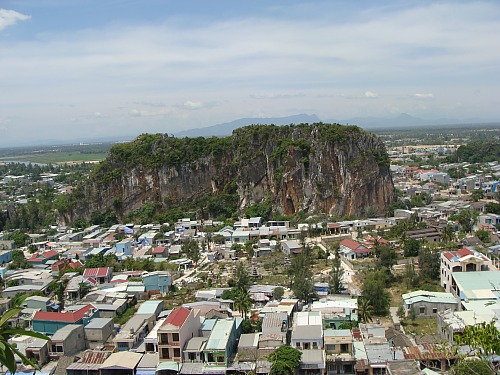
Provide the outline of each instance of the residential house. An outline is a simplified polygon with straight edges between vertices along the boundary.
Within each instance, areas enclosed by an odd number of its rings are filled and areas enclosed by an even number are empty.
[[[172,281],[170,273],[165,271],[154,271],[156,272],[144,273],[142,276],[142,278],[145,289],[146,292],[157,291],[160,293],[165,294],[171,289]]]
[[[91,279],[95,280],[99,284],[108,283],[111,281],[112,273],[112,268],[110,267],[103,267],[99,268],[86,268],[84,271],[83,276],[84,280],[87,279]]]
[[[151,253],[154,258],[167,258],[168,256],[168,247],[164,246],[158,246],[151,250]]]
[[[364,246],[359,243],[348,238],[344,238],[339,244],[339,253],[346,258],[351,260],[361,258],[367,258],[370,253],[370,249]]]
[[[436,243],[440,241],[441,239],[441,235],[440,231],[435,228],[430,227],[432,228],[420,229],[408,231],[406,233],[407,238],[409,238],[417,240],[423,240],[429,243]]]
[[[442,252],[440,259],[440,285],[448,292],[452,292],[453,287],[452,274],[459,272],[470,272],[496,270],[492,262],[489,258],[473,249],[463,248],[461,250],[455,251]]]
[[[238,332],[235,319],[231,318],[226,318],[228,319],[217,320],[203,351],[206,365],[219,366],[228,366],[232,357],[236,353],[237,349]]]
[[[433,292],[421,290],[402,294],[403,304],[406,314],[413,309],[417,317],[436,317],[438,313],[446,310],[457,311],[460,307],[458,298],[451,293],[441,292]]]
[[[321,313],[317,311],[311,312],[304,311],[302,312],[297,312],[295,315],[292,328],[291,339],[291,346],[300,350],[323,349],[323,326]]]
[[[78,324],[87,325],[93,317],[98,317],[99,313],[92,304],[88,304],[73,312],[49,312],[39,311],[35,313],[32,324],[33,330],[50,336],[54,334],[57,330],[70,324]]]
[[[158,320],[153,328],[147,335],[144,339],[145,349],[146,352],[150,352],[157,353],[159,352],[158,347],[158,329],[162,326],[166,319],[166,317],[163,317]],[[168,317],[168,311],[166,311]]]
[[[115,244],[117,254],[132,255],[132,243],[133,239],[130,238],[126,238]]]
[[[10,243],[11,242],[13,243],[13,241],[4,241],[0,241],[0,265],[4,265],[8,263],[12,260],[12,249],[8,248],[9,244],[4,246],[8,249],[7,250],[3,250],[2,247],[2,242],[6,242]]]
[[[58,359],[63,356],[71,356],[76,354],[85,349],[86,347],[84,328],[82,324],[69,324],[60,328],[52,335],[49,352],[51,359]]]
[[[24,308],[35,309],[41,311],[52,311],[51,305],[52,305],[50,298],[41,296],[30,296],[23,301],[22,305]]]
[[[237,359],[240,362],[255,362],[259,357],[259,351],[258,353],[259,345],[259,340],[261,333],[250,333],[246,334],[241,334],[238,345],[237,352],[238,352]]]
[[[87,344],[90,349],[95,349],[96,347],[103,346],[110,338],[114,332],[114,324],[112,318],[94,318],[84,327],[85,339]]]
[[[45,264],[50,260],[54,260],[58,257],[59,253],[57,251],[53,250],[50,250],[39,253],[35,253],[28,259],[27,260],[30,264],[34,265],[38,265]]]
[[[130,318],[116,335],[114,339],[112,340],[118,351],[129,351],[138,347],[143,341],[146,336],[153,327],[155,319],[153,314],[136,314]]]
[[[354,365],[357,363],[353,353],[353,339],[351,331],[347,329],[341,329],[337,330],[329,328],[324,330],[324,340],[326,359],[326,370],[327,374],[345,374],[354,373]]]
[[[281,251],[287,255],[296,255],[302,252],[302,246],[298,241],[292,240],[288,240],[286,241],[280,241]]]
[[[184,307],[180,307],[172,312],[167,318],[163,324],[158,330],[158,339],[159,361],[172,361],[181,362],[183,357],[183,349],[188,340],[197,334],[201,324],[200,322],[200,318],[195,310],[190,310]]]
[[[204,359],[203,353],[208,339],[207,337],[193,337],[188,340],[184,348],[183,357],[183,363],[202,363]]]
[[[149,300],[142,303],[141,303],[136,313],[136,314],[145,315],[153,315],[154,317],[154,321],[156,321],[163,310],[164,305],[164,301],[162,300]]]
[[[357,315],[358,301],[354,298],[350,298],[350,296],[343,297],[339,296],[328,296],[327,299],[323,299],[319,301],[314,301],[311,306],[310,311],[322,312],[321,313],[324,328],[338,328],[343,323],[353,321],[357,321],[358,316]]]
[[[16,348],[22,353],[26,355],[27,358],[33,360],[40,365],[46,364],[49,360],[49,341],[44,339],[29,337],[31,336],[17,335],[8,340],[10,344],[15,344]],[[16,361],[19,365],[22,364],[21,359],[16,356]]]
[[[142,358],[143,354],[132,352],[117,352],[110,355],[99,368],[100,375],[135,375],[139,363]]]
[[[500,283],[500,272],[496,270],[494,271],[459,272],[452,274],[452,280],[451,284],[452,286],[451,293],[461,299],[462,307],[467,301],[482,300],[496,301],[499,299],[498,295],[498,291]]]

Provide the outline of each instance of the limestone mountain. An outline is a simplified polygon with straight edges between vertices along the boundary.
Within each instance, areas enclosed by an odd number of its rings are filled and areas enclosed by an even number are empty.
[[[389,169],[389,160],[383,143],[378,137],[355,126],[317,123],[284,126],[256,125],[236,129],[231,136],[219,138],[176,138],[161,134],[143,134],[131,142],[115,145],[106,159],[95,167],[88,180],[69,197],[68,211],[62,214],[68,222],[77,217],[90,218],[93,212],[115,211],[120,219],[124,219],[148,206],[151,215],[159,215],[170,210],[192,210],[206,217],[220,217],[242,211],[249,207],[266,204],[273,211],[288,215],[302,211],[308,213],[325,213],[338,216],[359,214],[369,209],[373,212],[384,213],[394,197],[394,188]]]

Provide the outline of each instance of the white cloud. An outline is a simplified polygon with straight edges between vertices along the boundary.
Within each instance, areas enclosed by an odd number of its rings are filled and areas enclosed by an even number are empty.
[[[337,14],[340,2],[302,2],[303,12],[296,12],[296,18],[278,18],[273,15],[252,18],[242,15],[236,19],[213,19],[202,22],[183,22],[181,15],[177,20],[139,25],[132,20],[93,29],[38,34],[33,38],[17,42],[10,38],[2,41],[0,71],[10,73],[2,78],[2,86],[9,89],[0,91],[3,116],[16,116],[16,124],[57,124],[65,133],[70,131],[61,119],[78,118],[82,113],[92,114],[97,107],[100,114],[121,119],[119,126],[130,132],[146,123],[174,132],[183,128],[207,126],[264,112],[268,117],[301,113],[316,113],[322,118],[348,118],[362,115],[382,115],[393,110],[412,114],[417,102],[425,101],[427,114],[442,117],[451,115],[451,102],[467,102],[459,115],[499,117],[499,106],[491,102],[498,88],[498,67],[500,63],[500,48],[495,48],[500,30],[500,4],[490,1],[435,3],[431,1],[380,6],[375,2],[370,10],[360,5],[356,11],[342,9],[342,17],[332,22],[331,16]],[[0,29],[5,27],[5,16],[0,15]],[[164,121],[167,115],[184,121]],[[141,121],[134,121],[129,117],[142,117]],[[295,13],[287,8],[287,15]]]
[[[0,9],[0,31],[4,29],[8,26],[14,25],[19,21],[23,21],[27,20],[31,18],[31,16],[22,14],[13,10],[4,9]]]
[[[199,102],[189,101],[189,100],[184,102],[182,107],[185,109],[192,110],[197,110],[202,108],[203,106],[204,105],[200,102]]]
[[[371,91],[367,91],[364,93],[364,97],[367,98],[378,98],[379,96],[379,94]]]
[[[413,96],[419,99],[432,99],[434,98],[434,94],[430,93],[417,93]]]

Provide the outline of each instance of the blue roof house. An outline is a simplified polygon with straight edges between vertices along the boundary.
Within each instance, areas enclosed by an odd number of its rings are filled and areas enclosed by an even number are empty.
[[[132,255],[132,239],[128,238],[126,238],[116,244],[116,253],[122,253],[126,255]]]
[[[229,361],[235,353],[237,349],[238,332],[235,319],[222,319],[217,321],[210,335],[203,352],[205,357],[205,363],[209,366],[229,366]]]
[[[168,292],[171,288],[171,278],[169,273],[164,271],[154,271],[156,272],[151,272],[143,275],[142,277],[146,292],[157,290],[163,294]]]

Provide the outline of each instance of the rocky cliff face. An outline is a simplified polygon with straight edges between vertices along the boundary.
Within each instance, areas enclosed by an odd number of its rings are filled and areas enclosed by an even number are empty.
[[[101,212],[110,208],[122,216],[149,203],[165,209],[202,202],[204,214],[217,215],[217,204],[233,205],[240,210],[257,203],[269,202],[275,210],[287,215],[302,211],[310,213],[325,213],[338,216],[359,214],[369,209],[373,212],[383,213],[392,201],[394,194],[393,182],[389,171],[389,161],[383,144],[379,138],[356,127],[325,124],[278,126],[253,126],[237,129],[230,138],[170,138],[163,135],[142,135],[131,143],[114,146],[106,160],[96,167],[89,179],[73,197],[75,202],[71,215],[89,217],[93,211]]]

